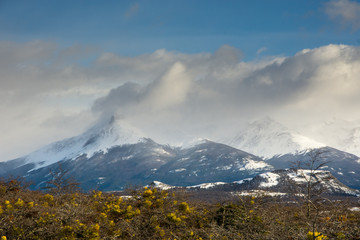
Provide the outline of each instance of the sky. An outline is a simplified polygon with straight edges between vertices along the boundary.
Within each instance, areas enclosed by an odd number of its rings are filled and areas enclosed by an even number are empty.
[[[50,0],[0,0],[0,161],[9,160],[26,154],[50,142],[79,134],[97,122],[115,116],[143,131],[145,135],[151,137],[160,142],[173,142],[187,140],[195,136],[213,136],[235,128],[248,120],[267,115],[292,127],[300,127],[334,118],[356,121],[360,119],[360,1],[350,0],[273,0],[269,1],[249,0],[240,1],[200,0],[194,1],[156,0],[150,1]]]

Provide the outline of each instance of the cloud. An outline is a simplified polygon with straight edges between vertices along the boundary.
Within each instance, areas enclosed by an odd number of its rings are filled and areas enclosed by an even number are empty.
[[[347,26],[351,26],[352,30],[356,31],[360,29],[360,3],[355,1],[343,0],[330,0],[332,1],[326,3],[325,6],[325,11],[328,16],[333,20],[336,21],[340,21],[341,24],[346,27]]]
[[[257,53],[257,55],[263,54],[262,53],[267,51],[268,49],[265,47],[261,47],[263,48],[258,49],[256,53]]]
[[[360,73],[360,50],[356,47],[341,45],[330,45],[314,49],[306,49],[290,57],[276,57],[253,62],[242,62],[238,56],[232,52],[228,46],[221,48],[212,55],[184,55],[164,51],[161,58],[168,59],[171,64],[164,63],[167,69],[159,77],[148,83],[134,84],[127,83],[110,92],[108,96],[95,103],[96,108],[105,114],[118,115],[132,123],[150,136],[161,142],[174,142],[198,136],[211,138],[220,132],[226,132],[237,127],[245,120],[261,116],[268,115],[294,125],[302,121],[311,121],[323,120],[329,117],[340,115],[345,118],[354,117],[360,118],[360,114],[353,113],[360,103],[360,83],[357,77]],[[148,60],[150,56],[144,56],[143,60]],[[109,112],[108,106],[112,106]],[[140,57],[136,60],[141,62]]]
[[[285,57],[267,57],[248,62],[243,61],[241,51],[226,44],[213,53],[187,54],[161,49],[152,53],[131,57],[126,57],[113,53],[98,53],[96,60],[85,65],[80,63],[96,50],[74,46],[63,49],[54,44],[45,42],[35,42],[19,44],[0,42],[0,68],[1,72],[0,107],[1,116],[0,159],[5,159],[26,153],[49,142],[81,133],[98,119],[106,119],[115,116],[141,130],[146,136],[160,142],[176,144],[189,141],[197,137],[217,138],[233,132],[248,120],[266,115],[286,124],[290,127],[324,120],[335,116],[347,119],[360,119],[360,80],[360,48],[346,45],[329,45],[313,49],[304,49],[293,56]]]
[[[140,7],[138,3],[133,4],[126,12],[125,15],[126,18],[130,18],[132,17],[139,11],[139,7]]]

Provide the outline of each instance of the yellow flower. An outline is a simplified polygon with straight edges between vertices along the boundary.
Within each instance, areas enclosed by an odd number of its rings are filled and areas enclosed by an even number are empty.
[[[97,191],[93,191],[93,198],[101,198],[102,194],[102,192],[100,191],[95,192]]]
[[[2,236],[1,239],[2,240],[7,240],[7,237],[6,236]]]
[[[190,209],[188,203],[184,202],[183,202],[178,206],[180,207],[178,207],[180,211],[188,213],[189,211],[190,213]]]
[[[5,201],[5,205],[9,205],[10,203],[10,201],[6,200]]]
[[[28,202],[28,207],[32,208],[34,206],[34,202]]]
[[[20,207],[24,206],[24,201],[22,199],[18,198],[17,202],[14,204],[16,207]]]
[[[135,215],[140,215],[141,212],[140,209],[136,209],[135,211]]]
[[[314,239],[314,236],[316,240],[325,240],[329,238],[321,233],[317,232],[313,232],[309,231],[307,235],[307,239]]]
[[[100,225],[98,224],[92,225],[92,227],[98,232],[100,228]]]
[[[144,204],[149,207],[153,204],[152,203],[151,201],[147,199],[147,200],[144,201]]]
[[[168,219],[173,222],[177,224],[181,222],[182,221],[181,218],[177,217],[175,213],[169,213],[167,216]]]
[[[144,197],[149,197],[153,195],[153,191],[149,189],[148,189],[144,191],[143,196]]]
[[[45,194],[47,195],[44,195],[45,200],[49,201],[53,201],[54,199],[55,198],[51,195],[49,194]]]

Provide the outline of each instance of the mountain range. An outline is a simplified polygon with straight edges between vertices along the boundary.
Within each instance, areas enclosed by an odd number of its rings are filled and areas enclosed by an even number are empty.
[[[315,149],[321,153],[321,158],[328,163],[321,169],[327,171],[346,185],[356,189],[360,189],[360,161],[357,156],[325,145],[289,129],[269,118],[266,118],[252,122],[246,128],[219,142],[207,140],[202,140],[186,147],[182,147],[160,144],[150,138],[146,138],[140,131],[120,120],[112,118],[104,123],[96,125],[80,135],[50,144],[25,156],[12,160],[0,162],[0,176],[22,176],[34,183],[33,188],[41,190],[53,176],[49,173],[49,169],[56,170],[60,166],[78,181],[83,189],[97,189],[109,191],[121,190],[127,187],[144,185],[154,181],[158,181],[177,186],[191,186],[206,183],[226,182],[231,183],[245,179],[260,177],[275,170],[292,168],[294,162],[308,162],[310,148]]]

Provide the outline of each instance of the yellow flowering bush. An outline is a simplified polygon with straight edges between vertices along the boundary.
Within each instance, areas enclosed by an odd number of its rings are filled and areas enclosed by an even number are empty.
[[[314,240],[312,239],[319,240],[324,240],[328,239],[328,237],[322,234],[323,233],[309,231],[307,235],[307,239],[310,240]]]
[[[24,201],[22,199],[18,198],[18,199],[14,204],[15,206],[19,208],[24,206]]]
[[[205,240],[228,239],[314,239],[318,240],[333,239],[360,239],[360,212],[351,212],[345,204],[337,203],[336,209],[331,205],[323,211],[316,226],[317,232],[308,232],[307,217],[303,214],[304,206],[290,203],[270,197],[235,197],[225,201],[210,202],[198,200],[195,193],[189,193],[181,191],[163,190],[148,187],[134,190],[129,190],[126,197],[121,197],[119,193],[109,193],[98,191],[87,193],[76,192],[53,195],[19,188],[19,191],[8,191],[0,196],[0,240],[11,239],[23,240],[28,239],[129,239],[137,240],[148,239],[183,239],[188,240],[201,239]],[[214,192],[216,200],[219,194]]]

